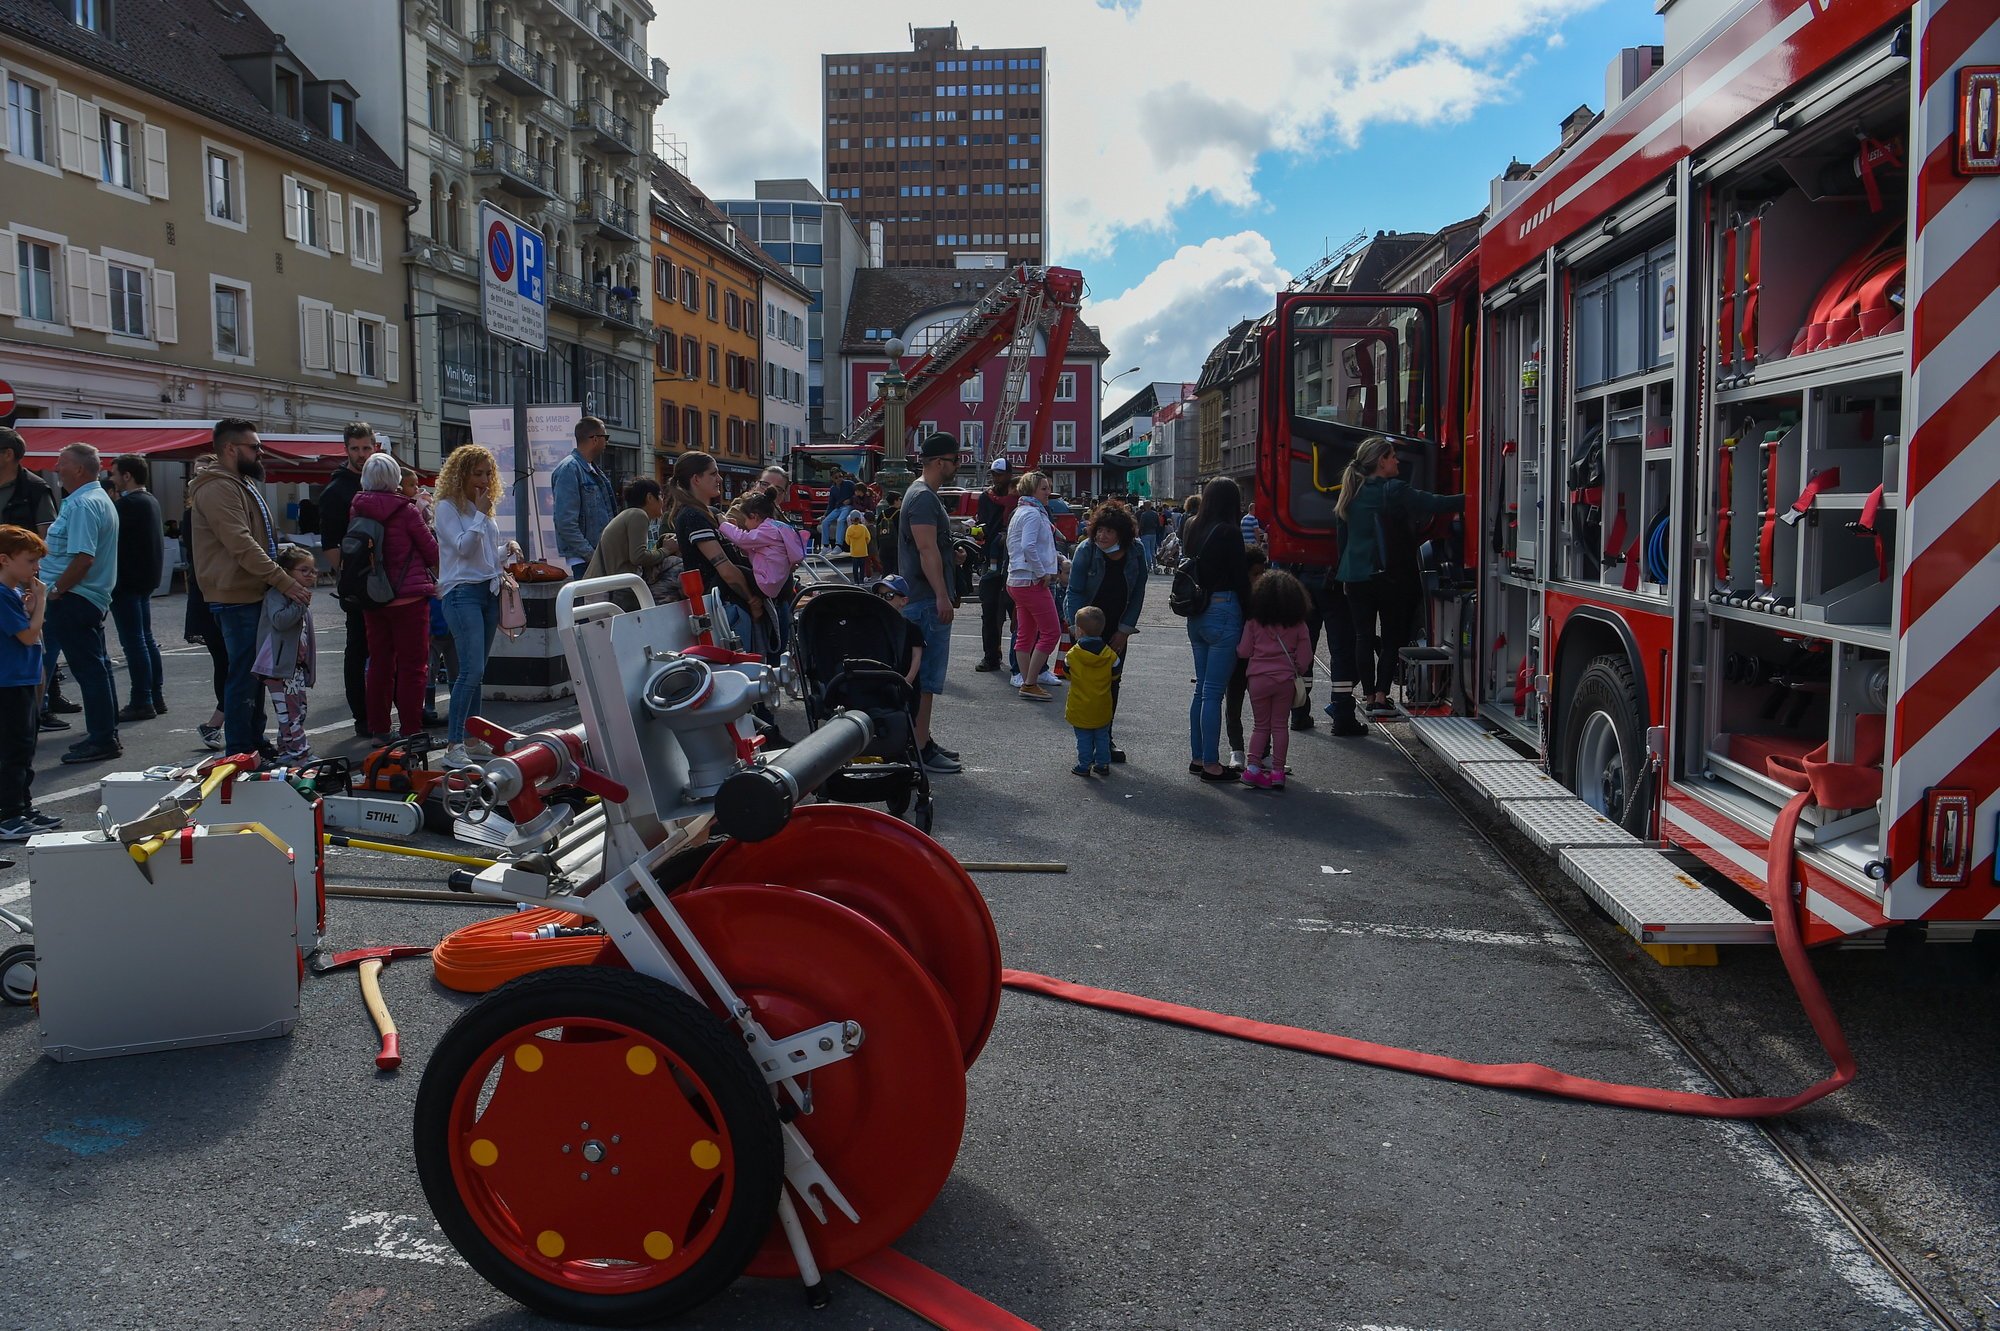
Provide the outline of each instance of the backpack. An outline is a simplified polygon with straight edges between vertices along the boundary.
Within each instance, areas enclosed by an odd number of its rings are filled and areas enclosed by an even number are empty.
[[[380,520],[368,517],[358,517],[351,520],[340,544],[341,564],[336,585],[336,596],[343,609],[351,612],[382,609],[391,604],[397,595],[385,568],[386,532]]]
[[[1200,615],[1209,607],[1210,593],[1199,581],[1197,562],[1201,549],[1185,555],[1174,565],[1168,599],[1168,608],[1176,615],[1189,618]],[[1213,537],[1215,529],[1211,529],[1203,538],[1202,550]]]

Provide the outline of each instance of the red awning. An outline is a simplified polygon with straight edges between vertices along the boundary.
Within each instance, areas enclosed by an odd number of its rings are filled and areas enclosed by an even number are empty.
[[[71,443],[83,442],[96,448],[108,460],[127,454],[152,457],[193,447],[206,453],[212,439],[212,425],[205,422],[173,423],[126,423],[97,420],[77,421],[29,421],[18,422],[16,428],[29,447],[23,464],[38,471],[52,468],[56,454]]]
[[[107,464],[121,455],[139,455],[156,461],[189,462],[212,453],[213,421],[177,421],[35,420],[16,425],[29,447],[23,464],[33,470],[52,470],[56,454],[70,443],[83,442],[97,448]],[[268,480],[318,482],[345,463],[344,441],[338,435],[260,434]]]

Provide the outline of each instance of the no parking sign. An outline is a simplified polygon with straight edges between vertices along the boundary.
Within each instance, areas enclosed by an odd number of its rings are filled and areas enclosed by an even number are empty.
[[[492,204],[481,203],[478,214],[482,256],[481,310],[483,323],[489,332],[540,351],[546,348],[545,246],[540,233]]]
[[[12,426],[18,414],[19,406],[16,394],[10,383],[0,380],[0,426]]]

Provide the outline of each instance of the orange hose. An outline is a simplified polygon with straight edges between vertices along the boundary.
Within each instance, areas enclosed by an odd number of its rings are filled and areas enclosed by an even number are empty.
[[[548,907],[538,907],[476,921],[445,936],[431,952],[437,982],[458,992],[485,993],[521,975],[550,968],[598,963],[607,944],[603,937],[525,939],[513,937],[516,932],[531,931],[545,925],[572,927],[589,923],[586,917]]]

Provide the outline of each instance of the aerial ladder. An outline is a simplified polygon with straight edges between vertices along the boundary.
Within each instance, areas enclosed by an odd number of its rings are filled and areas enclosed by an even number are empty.
[[[1074,269],[1017,265],[991,287],[972,309],[940,337],[905,375],[909,395],[905,419],[923,420],[926,409],[944,400],[1003,348],[1007,357],[996,418],[984,444],[982,462],[1001,455],[1006,450],[1013,423],[1028,396],[1034,335],[1051,310],[1055,315],[1047,333],[1043,372],[1035,386],[1025,469],[1033,469],[1048,445],[1052,431],[1050,409],[1084,290],[1082,274]],[[881,442],[885,410],[878,394],[841,435],[842,445],[862,449]]]

